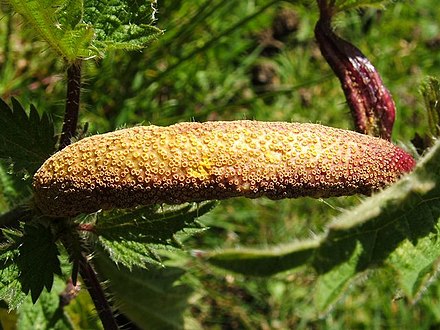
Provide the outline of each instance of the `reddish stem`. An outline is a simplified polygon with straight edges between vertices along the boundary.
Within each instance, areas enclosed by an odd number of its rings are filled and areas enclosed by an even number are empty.
[[[62,131],[59,146],[59,151],[65,147],[71,143],[71,138],[75,136],[78,120],[80,102],[81,80],[81,67],[82,61],[78,60],[70,65],[67,70],[67,93],[66,100],[65,113]]]
[[[90,233],[95,233],[95,226],[93,224],[87,223],[83,223],[85,224],[80,224],[78,225],[78,229],[81,231],[92,232]]]
[[[95,272],[90,263],[84,255],[79,262],[79,272],[85,284],[94,303],[99,316],[103,325],[104,329],[109,330],[115,330],[119,329],[115,319],[111,308],[108,302],[101,285],[97,277]]]
[[[66,249],[73,264],[72,279],[72,285],[76,286],[76,275],[78,271],[84,284],[90,295],[95,306],[96,310],[104,328],[104,329],[115,330],[119,329],[111,307],[106,297],[102,286],[90,262],[86,256],[86,252],[82,250],[77,233],[73,233],[68,230],[64,232],[61,236],[61,241]],[[65,225],[65,223],[61,223],[61,225]]]
[[[351,109],[357,131],[368,135],[379,136],[385,139],[390,140],[395,117],[395,105],[390,93],[384,85],[382,80],[379,74],[371,63],[361,51],[350,43],[339,37],[334,33],[331,27],[331,20],[333,8],[327,5],[326,1],[322,0],[318,0],[321,16],[315,27],[315,35],[322,54],[339,79],[348,104]]]

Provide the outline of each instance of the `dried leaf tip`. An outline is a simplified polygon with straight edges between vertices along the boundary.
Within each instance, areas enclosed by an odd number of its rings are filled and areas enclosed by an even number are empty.
[[[325,197],[365,193],[379,189],[397,180],[403,173],[411,170],[415,164],[414,159],[401,149],[387,141],[353,132],[320,125],[278,122],[240,121],[220,122],[182,123],[166,127],[150,126],[141,126],[89,137],[71,145],[55,154],[44,163],[34,176],[35,203],[43,213],[53,216],[72,216],[101,209],[122,208],[159,203],[179,204],[180,203],[242,196],[252,198],[264,196],[272,199],[291,198],[304,196]]]

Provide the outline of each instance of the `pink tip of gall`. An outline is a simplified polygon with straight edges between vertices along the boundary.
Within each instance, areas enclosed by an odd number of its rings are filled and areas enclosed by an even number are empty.
[[[411,172],[415,167],[416,166],[416,162],[414,158],[411,155],[400,149],[398,149],[398,151],[395,156],[398,160],[397,165],[398,169],[402,172],[407,173]]]

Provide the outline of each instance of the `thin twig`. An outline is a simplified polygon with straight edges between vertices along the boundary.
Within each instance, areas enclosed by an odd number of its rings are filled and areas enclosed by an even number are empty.
[[[80,102],[81,80],[81,67],[82,61],[78,60],[70,65],[67,70],[67,91],[65,113],[62,131],[59,146],[59,151],[71,143],[71,138],[75,136],[78,120]]]

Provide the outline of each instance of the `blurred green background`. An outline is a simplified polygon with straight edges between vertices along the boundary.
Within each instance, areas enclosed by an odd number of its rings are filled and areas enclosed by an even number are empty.
[[[310,0],[286,2],[281,1],[233,0],[187,1],[176,0],[159,2],[158,25],[166,33],[143,52],[111,52],[102,60],[88,60],[84,67],[84,83],[82,95],[81,124],[88,125],[88,133],[105,132],[121,127],[142,124],[167,125],[181,121],[193,121],[247,119],[320,123],[331,126],[352,129],[351,116],[338,80],[322,57],[313,36],[313,28],[319,14],[315,2]],[[283,273],[271,278],[249,278],[224,272],[193,259],[182,257],[189,272],[185,278],[195,289],[187,317],[197,320],[191,325],[209,329],[433,329],[440,327],[440,286],[434,283],[415,305],[400,297],[391,272],[373,272],[361,278],[328,313],[318,314],[312,303],[312,294],[316,277],[312,270],[303,268]],[[385,10],[369,9],[350,12],[337,17],[334,24],[338,33],[359,47],[377,68],[395,100],[398,110],[393,141],[406,143],[426,130],[427,124],[422,97],[419,93],[420,83],[429,75],[440,76],[440,7],[437,0],[391,1]],[[269,246],[310,237],[322,232],[326,223],[342,210],[359,203],[361,196],[320,200],[304,199],[279,201],[235,199],[224,201],[212,212],[200,219],[210,229],[186,242],[186,248],[203,250],[243,246]],[[24,105],[32,103],[41,111],[49,112],[60,130],[64,109],[65,87],[64,64],[25,28],[17,15],[10,15],[3,5],[0,23],[0,94],[2,98],[17,97]],[[72,315],[85,315],[90,312],[75,305],[71,308]]]

